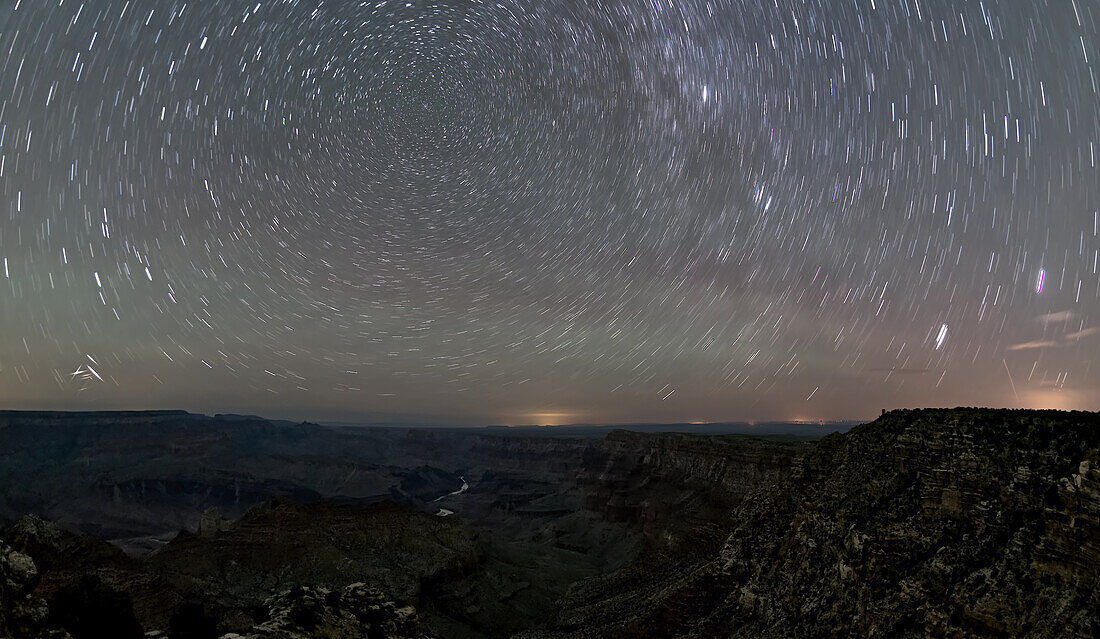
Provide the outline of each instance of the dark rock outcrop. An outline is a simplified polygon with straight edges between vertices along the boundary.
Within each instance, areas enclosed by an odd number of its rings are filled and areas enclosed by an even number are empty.
[[[211,594],[224,606],[245,610],[263,601],[270,593],[307,583],[335,590],[351,582],[365,581],[383,587],[385,591],[405,601],[418,601],[423,588],[441,580],[472,571],[480,564],[483,552],[476,532],[460,521],[405,509],[391,502],[360,506],[321,502],[305,504],[279,499],[255,508],[236,521],[220,523],[199,536],[185,531],[146,561],[151,568],[190,595]]]
[[[165,620],[181,599],[179,594],[162,578],[111,544],[88,535],[74,533],[34,515],[27,515],[3,533],[3,538],[16,549],[32,558],[37,566],[39,576],[34,588],[35,595],[51,602],[60,591],[73,586],[88,577],[94,578],[106,588],[126,594],[131,600],[135,615],[142,621],[156,625]]]
[[[38,580],[38,569],[31,557],[0,541],[0,637],[25,636],[34,636],[43,626],[48,615],[48,608],[45,601],[38,597],[33,592]]]
[[[429,639],[421,630],[415,609],[410,606],[399,606],[385,597],[380,590],[369,588],[360,582],[345,587],[342,591],[331,591],[321,587],[299,586],[278,594],[265,602],[268,619],[242,634],[228,633],[221,639]]]
[[[74,637],[140,636],[142,628],[171,637],[209,636],[235,631],[253,637],[418,637],[423,635],[413,606],[393,602],[412,601],[437,584],[478,569],[484,553],[475,532],[460,520],[439,518],[390,503],[360,506],[322,502],[303,504],[280,500],[255,508],[237,521],[224,520],[215,512],[206,513],[199,534],[184,532],[151,557],[136,560],[104,541],[70,532],[32,515],[0,533],[0,638],[44,638],[68,628]],[[397,600],[381,593],[399,592]]]

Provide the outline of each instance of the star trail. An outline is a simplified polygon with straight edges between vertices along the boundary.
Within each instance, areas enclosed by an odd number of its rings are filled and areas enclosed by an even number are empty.
[[[0,408],[170,408],[326,419],[401,413],[480,423],[858,418],[897,406],[982,405],[1100,409],[1100,171],[1100,103],[1096,76],[1100,6],[1092,0],[617,0],[371,1],[295,0],[8,0],[0,18]]]

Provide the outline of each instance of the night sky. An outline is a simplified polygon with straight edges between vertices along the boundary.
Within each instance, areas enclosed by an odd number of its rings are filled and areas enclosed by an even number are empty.
[[[979,405],[1100,409],[1100,175],[1099,4],[1096,0],[512,0],[476,1],[226,0],[6,0],[0,26],[0,408],[170,408],[335,420],[402,414],[468,423],[523,423],[862,418],[892,407]]]

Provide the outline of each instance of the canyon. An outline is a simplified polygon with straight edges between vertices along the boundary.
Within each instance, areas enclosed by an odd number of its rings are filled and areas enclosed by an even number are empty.
[[[846,431],[811,438],[802,424],[779,436],[779,424],[755,431],[733,424],[723,433],[673,432],[679,428],[473,429],[332,426],[166,411],[151,413],[0,413],[0,636],[333,637],[770,637],[835,635],[912,636],[1091,636],[1100,631],[1100,605],[1094,585],[1100,570],[1100,417],[1090,413],[957,409],[896,411]]]

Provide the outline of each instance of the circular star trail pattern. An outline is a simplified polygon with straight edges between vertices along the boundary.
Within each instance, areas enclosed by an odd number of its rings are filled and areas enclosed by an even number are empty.
[[[1099,408],[1100,251],[1100,106],[1096,75],[1100,7],[1088,0],[954,2],[927,0],[731,0],[257,1],[10,0],[0,13],[0,333],[0,403],[7,407],[166,407],[334,418],[403,414],[472,422],[630,421],[863,417],[892,406],[976,404]]]

